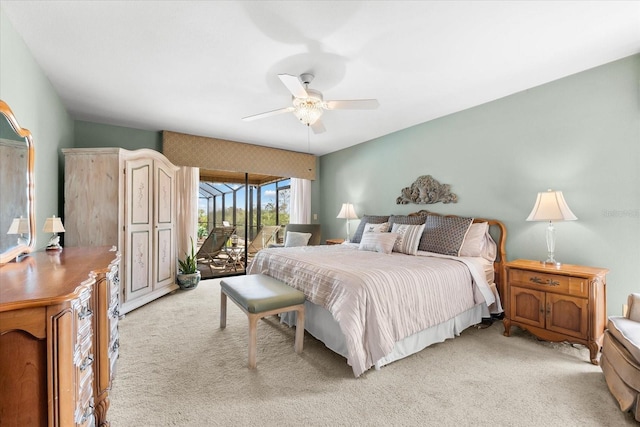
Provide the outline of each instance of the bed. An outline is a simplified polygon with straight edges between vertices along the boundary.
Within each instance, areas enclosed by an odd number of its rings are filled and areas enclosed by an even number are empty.
[[[378,368],[420,351],[430,345],[458,335],[466,328],[481,323],[483,319],[502,315],[500,296],[504,274],[506,228],[500,221],[436,214],[426,211],[421,211],[408,215],[364,215],[350,244],[262,249],[247,268],[247,274],[266,274],[304,292],[306,297],[305,329],[332,350],[346,358],[356,378],[373,367]],[[295,313],[288,313],[281,318],[286,323],[295,325]]]

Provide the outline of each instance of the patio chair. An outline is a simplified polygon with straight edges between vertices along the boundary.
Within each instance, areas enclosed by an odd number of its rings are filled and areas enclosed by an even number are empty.
[[[214,272],[214,267],[226,268],[228,263],[228,258],[223,250],[226,244],[231,235],[235,233],[235,227],[214,227],[209,234],[197,252],[196,257],[198,264],[204,264],[208,265],[212,273]]]
[[[249,244],[247,248],[248,256],[252,256],[260,250],[267,247],[268,243],[276,240],[275,236],[279,230],[280,230],[281,226],[277,225],[275,226],[263,226],[253,239]]]

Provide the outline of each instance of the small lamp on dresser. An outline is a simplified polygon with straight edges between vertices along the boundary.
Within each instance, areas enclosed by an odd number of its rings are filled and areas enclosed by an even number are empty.
[[[548,257],[546,261],[542,261],[544,264],[561,265],[554,257],[555,245],[556,238],[553,223],[555,221],[560,221],[577,220],[577,218],[569,208],[565,200],[561,191],[554,191],[550,189],[546,192],[542,192],[538,193],[537,199],[533,208],[526,221],[548,221],[548,225],[546,233],[546,240],[548,252]]]
[[[18,245],[27,245],[28,241],[24,235],[30,233],[28,219],[22,217],[14,218],[7,233],[8,234],[17,234],[18,236],[17,241]]]
[[[62,247],[59,242],[60,238],[58,235],[58,233],[66,232],[60,218],[55,216],[46,219],[43,229],[44,232],[53,234],[47,245],[46,250],[49,251],[61,251]]]

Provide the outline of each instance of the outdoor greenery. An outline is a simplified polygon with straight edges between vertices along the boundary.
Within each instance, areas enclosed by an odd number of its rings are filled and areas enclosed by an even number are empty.
[[[276,216],[276,206],[275,202],[267,202],[260,210],[260,223],[263,225],[280,225],[284,226],[290,222],[289,206],[290,202],[290,191],[288,188],[278,191],[278,207]],[[203,209],[199,209],[198,216],[198,239],[204,238],[208,235],[208,231],[213,225],[209,223],[207,212]],[[244,235],[244,228],[246,212],[243,208],[236,207],[235,212],[235,223],[237,227],[237,234]],[[222,222],[223,218],[233,224],[234,212],[234,208],[231,206],[226,208],[224,216],[222,214],[222,210],[218,209],[215,213],[215,224],[219,226]],[[258,223],[257,218],[258,213],[255,205],[253,211],[253,217],[250,223],[254,227]],[[256,232],[255,228],[252,232]]]

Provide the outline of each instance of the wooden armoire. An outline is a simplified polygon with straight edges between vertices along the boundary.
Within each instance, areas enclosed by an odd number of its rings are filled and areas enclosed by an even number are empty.
[[[126,313],[178,288],[175,282],[176,270],[176,172],[179,168],[171,163],[160,153],[150,149],[130,150],[119,148],[76,148],[62,150],[65,158],[65,191],[64,246],[93,246],[116,245],[121,254],[121,315]]]

